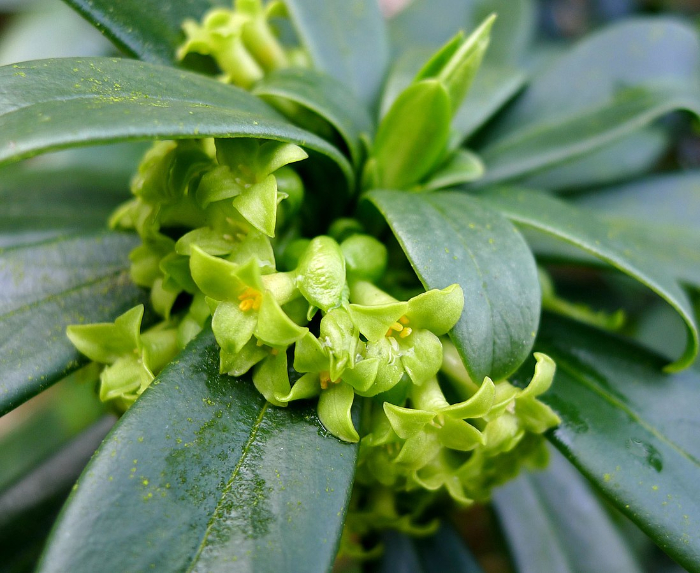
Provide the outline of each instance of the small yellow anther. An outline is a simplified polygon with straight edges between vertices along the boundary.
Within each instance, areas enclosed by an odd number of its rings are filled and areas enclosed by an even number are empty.
[[[244,311],[245,312],[250,310],[254,307],[254,303],[255,304],[253,299],[244,299],[239,305],[240,310]]]
[[[400,323],[404,325],[405,325],[409,324],[409,320],[406,316],[402,316],[399,320]]]
[[[392,324],[391,329],[398,332],[401,332],[404,328],[402,324],[398,322],[394,322],[396,323]]]
[[[402,338],[405,338],[411,335],[412,331],[413,330],[409,327],[407,327],[403,329],[399,336]]]

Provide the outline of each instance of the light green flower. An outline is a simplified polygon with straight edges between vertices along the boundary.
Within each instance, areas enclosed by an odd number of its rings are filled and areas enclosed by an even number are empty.
[[[93,361],[106,365],[100,376],[101,382],[99,396],[102,401],[113,401],[119,409],[126,410],[149,385],[157,374],[175,355],[179,349],[177,343],[177,330],[171,323],[165,322],[141,334],[140,330],[144,311],[143,305],[139,305],[120,316],[112,323],[101,323],[86,325],[72,325],[67,328],[67,335],[76,348]]]
[[[300,161],[308,157],[305,151],[293,144],[244,138],[216,139],[216,155],[219,166],[209,171],[201,178],[196,195],[199,205],[203,208],[214,202],[233,198],[233,206],[251,225],[267,236],[273,237],[275,233],[277,210],[278,203],[287,196],[278,193],[277,181],[273,173],[282,167],[291,163]]]
[[[438,337],[447,333],[458,321],[463,309],[464,299],[461,287],[455,284],[442,290],[432,290],[419,295],[406,302],[397,301],[367,281],[356,281],[351,285],[350,300],[360,304],[350,304],[348,308],[351,317],[361,333],[368,341],[368,354],[384,354],[392,364],[397,359],[414,384],[420,385],[436,375],[442,363],[442,344]]]

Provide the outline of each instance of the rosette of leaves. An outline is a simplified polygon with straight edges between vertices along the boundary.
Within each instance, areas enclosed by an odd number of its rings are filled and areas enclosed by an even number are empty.
[[[565,49],[538,51],[531,2],[417,0],[387,23],[374,2],[295,0],[265,5],[240,1],[233,19],[227,2],[207,18],[212,3],[69,1],[132,58],[63,58],[0,67],[0,161],[7,163],[58,149],[133,140],[159,140],[132,184],[136,198],[113,218],[113,232],[95,226],[126,196],[120,149],[76,152],[63,162],[29,162],[3,166],[2,280],[0,410],[7,413],[86,363],[64,334],[67,325],[99,323],[115,340],[99,339],[92,358],[109,365],[143,366],[134,382],[121,370],[128,400],[149,384],[111,431],[80,479],[44,550],[39,570],[131,570],[327,570],[335,558],[346,511],[352,505],[350,536],[386,523],[404,531],[431,530],[423,506],[456,494],[479,500],[522,465],[543,463],[542,444],[526,433],[508,450],[523,428],[541,431],[557,415],[563,423],[545,435],[608,500],[689,571],[700,570],[698,527],[697,372],[698,173],[679,170],[670,152],[698,109],[699,43],[695,27],[675,18],[632,19],[609,26]],[[418,385],[402,379],[351,421],[360,436],[392,436],[384,463],[389,465],[417,435],[441,446],[402,467],[405,492],[383,485],[362,490],[350,501],[359,453],[367,446],[344,443],[322,431],[312,405],[269,406],[252,381],[257,365],[239,379],[220,373],[221,349],[206,321],[227,299],[210,297],[191,279],[192,252],[223,260],[243,251],[256,255],[261,283],[290,254],[292,273],[301,260],[286,250],[297,238],[327,234],[336,217],[354,217],[388,249],[389,273],[369,280],[400,302],[457,284],[464,294],[464,310],[449,334],[460,362],[444,353],[440,370]],[[504,489],[496,504],[517,567],[524,571],[642,570],[639,558],[592,495],[555,467],[549,478],[529,477]],[[50,523],[58,502],[50,495],[68,490],[87,456],[78,454],[70,432],[41,437],[59,452],[33,446],[0,467],[20,466],[28,475],[8,474],[1,500],[25,500],[4,512],[3,532],[27,531],[26,524]],[[317,322],[352,300],[353,278],[332,305],[312,285],[296,286],[305,304],[285,312],[298,328],[321,328]],[[443,554],[465,562],[465,547],[442,530],[430,543],[409,542],[399,558],[426,564]],[[149,326],[170,321],[180,353],[166,365],[149,363]],[[448,409],[489,391],[486,377],[494,381],[494,403],[501,391],[504,410],[472,418],[447,416]],[[554,382],[544,395],[530,389],[533,350],[548,355],[558,364]],[[44,543],[39,526],[4,550],[14,559],[32,561]],[[117,318],[139,303],[148,303],[142,335],[131,327],[117,336]],[[473,434],[474,450],[454,449],[440,422]],[[306,373],[274,367],[293,391]],[[357,318],[359,355],[367,359],[371,343]],[[233,147],[254,169],[243,173],[223,148]],[[449,405],[425,404],[421,393],[438,389]],[[37,497],[21,494],[48,475],[54,479]],[[291,156],[264,168],[263,148]],[[541,291],[537,264],[546,267],[555,287]],[[323,354],[330,372],[351,356]],[[582,506],[601,510],[585,514],[586,527],[575,528]],[[403,312],[390,338],[402,345]],[[436,498],[410,502],[428,487]],[[414,415],[427,422],[416,430],[406,420]],[[628,321],[605,320],[623,308]],[[238,270],[247,260],[225,260]],[[500,455],[485,455],[489,442]]]

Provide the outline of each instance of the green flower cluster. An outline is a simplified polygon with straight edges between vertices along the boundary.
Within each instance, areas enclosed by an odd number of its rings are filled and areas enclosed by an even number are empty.
[[[130,255],[133,282],[150,290],[151,306],[163,321],[141,334],[144,306],[135,307],[109,324],[70,326],[67,334],[78,349],[95,362],[103,364],[100,397],[124,411],[138,398],[168,361],[204,328],[209,320],[220,351],[220,371],[236,378],[248,374],[256,388],[270,403],[281,408],[296,400],[316,400],[319,419],[329,432],[345,442],[360,442],[357,488],[343,548],[353,552],[352,536],[388,526],[416,534],[431,529],[414,520],[437,494],[445,493],[460,504],[488,498],[493,487],[515,476],[523,464],[540,464],[547,458],[541,434],[560,422],[552,410],[537,399],[552,383],[555,367],[551,359],[539,353],[532,382],[523,390],[504,380],[471,381],[455,348],[445,337],[461,317],[465,298],[459,284],[424,292],[404,301],[389,295],[398,272],[388,268],[388,249],[353,219],[339,219],[329,226],[328,234],[304,239],[299,221],[304,201],[303,181],[290,165],[307,158],[306,151],[292,144],[246,138],[158,142],[145,156],[132,183],[133,199],[118,209],[109,222],[113,228],[138,232],[142,242]],[[485,51],[493,18],[489,18],[470,36],[457,35],[424,67],[408,90],[392,105],[376,136],[373,158],[365,164],[364,182],[408,189],[424,179],[449,149],[447,129],[428,153],[424,153],[425,134],[402,131],[400,118],[412,109],[417,115],[428,100],[444,111],[447,126],[473,79]],[[292,64],[292,53],[278,44],[267,19],[285,12],[277,1],[264,8],[259,0],[237,0],[235,10],[214,9],[200,23],[185,22],[187,40],[178,54],[182,58],[194,53],[213,57],[223,73],[222,80],[247,88],[270,71]],[[353,412],[362,413],[359,429],[353,421]],[[408,150],[397,162],[396,149]],[[414,495],[409,508],[400,505]]]

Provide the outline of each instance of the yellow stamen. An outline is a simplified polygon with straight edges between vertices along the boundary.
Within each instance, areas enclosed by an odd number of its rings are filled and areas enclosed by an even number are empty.
[[[239,305],[240,310],[244,311],[244,312],[248,311],[252,309],[254,305],[254,300],[252,299],[244,299]]]
[[[399,320],[400,323],[404,325],[405,325],[409,324],[409,320],[406,316],[402,316]]]
[[[395,322],[391,327],[391,329],[395,331],[400,332],[404,329],[403,325],[398,322]]]
[[[400,334],[399,336],[402,338],[404,338],[408,337],[412,333],[412,329],[410,327],[406,327]]]
[[[262,293],[251,287],[249,287],[237,297],[242,302],[238,305],[240,309],[245,312],[251,310],[259,310],[261,305],[262,297]]]
[[[279,354],[279,350],[277,348],[273,348],[271,349],[271,353],[273,356],[277,356]]]
[[[330,376],[329,372],[320,372],[319,374],[320,384],[322,389],[325,390],[328,388],[328,384],[330,381]]]

